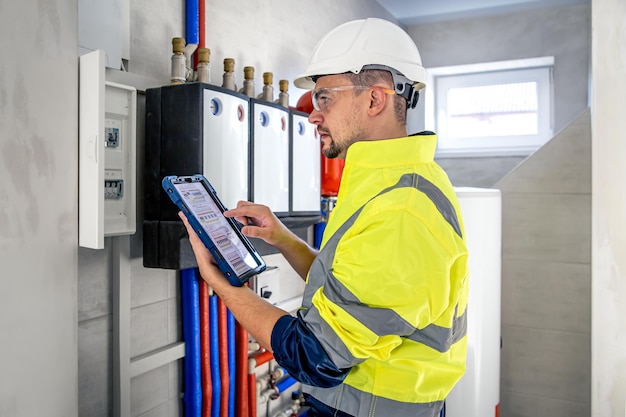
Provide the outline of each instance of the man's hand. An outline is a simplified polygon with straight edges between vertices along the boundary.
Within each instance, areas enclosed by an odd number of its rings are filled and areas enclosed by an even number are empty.
[[[267,243],[279,249],[288,245],[295,237],[291,231],[281,222],[267,206],[239,200],[237,208],[224,212],[225,217],[233,217],[238,221],[243,224],[242,233],[248,237],[259,238],[263,240]]]
[[[241,231],[245,236],[256,238],[260,238],[280,251],[289,263],[302,279],[305,279],[317,252],[284,225],[267,206],[244,201],[240,201],[235,209],[229,210],[224,213],[226,217],[232,217],[244,225]]]
[[[187,218],[181,210],[178,214],[182,220],[188,232],[190,242],[196,258],[201,276],[209,285],[214,286],[222,281],[229,285],[230,284],[219,269],[215,260],[209,251],[201,240],[193,228],[189,223]]]

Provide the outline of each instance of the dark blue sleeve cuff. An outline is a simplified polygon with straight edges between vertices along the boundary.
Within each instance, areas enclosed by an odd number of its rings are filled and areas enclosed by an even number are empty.
[[[297,381],[308,385],[325,388],[337,386],[345,379],[349,369],[338,369],[324,350],[318,340],[306,325],[301,317],[283,316],[277,322],[273,329],[271,337],[271,345],[275,359],[284,370]]]

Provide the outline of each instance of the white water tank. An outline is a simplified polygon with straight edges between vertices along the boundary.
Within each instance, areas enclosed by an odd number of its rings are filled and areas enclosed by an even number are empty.
[[[500,190],[493,189],[471,188],[460,187],[455,189],[461,207],[469,253],[469,263],[470,281],[469,285],[467,371],[452,391],[446,401],[445,417],[493,417],[499,415],[501,326],[501,196]]]
[[[290,135],[289,122],[289,112],[287,108],[274,103],[252,98],[251,103],[251,121],[252,161],[251,198],[255,203],[267,205],[276,215],[289,215],[289,139]]]
[[[203,151],[202,165],[203,169],[202,174],[211,182],[222,202],[228,208],[235,208],[239,200],[249,200],[249,105],[246,97],[239,94],[234,94],[228,90],[215,88],[206,84],[206,88],[202,88],[203,112],[201,119],[203,145],[199,147]]]

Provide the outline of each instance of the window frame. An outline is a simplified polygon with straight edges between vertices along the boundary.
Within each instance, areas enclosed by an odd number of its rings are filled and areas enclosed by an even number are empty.
[[[425,91],[425,129],[435,131],[439,136],[437,151],[437,157],[471,157],[494,156],[527,156],[543,145],[553,136],[554,114],[554,88],[553,77],[554,57],[535,58],[475,64],[431,68],[427,68],[427,87]],[[437,87],[456,86],[490,85],[481,82],[481,79],[499,82],[536,81],[538,85],[538,93],[539,131],[537,135],[485,137],[454,139],[447,138],[445,128],[439,124],[441,105],[446,102],[436,95],[444,93]]]

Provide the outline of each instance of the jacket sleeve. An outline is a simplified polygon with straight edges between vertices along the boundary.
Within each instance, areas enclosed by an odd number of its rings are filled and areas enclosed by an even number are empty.
[[[277,322],[272,332],[271,345],[276,361],[285,369],[288,374],[298,381],[308,385],[326,388],[339,385],[345,378],[349,369],[338,369],[327,354],[316,337],[306,325],[299,314],[298,317],[284,316]]]

